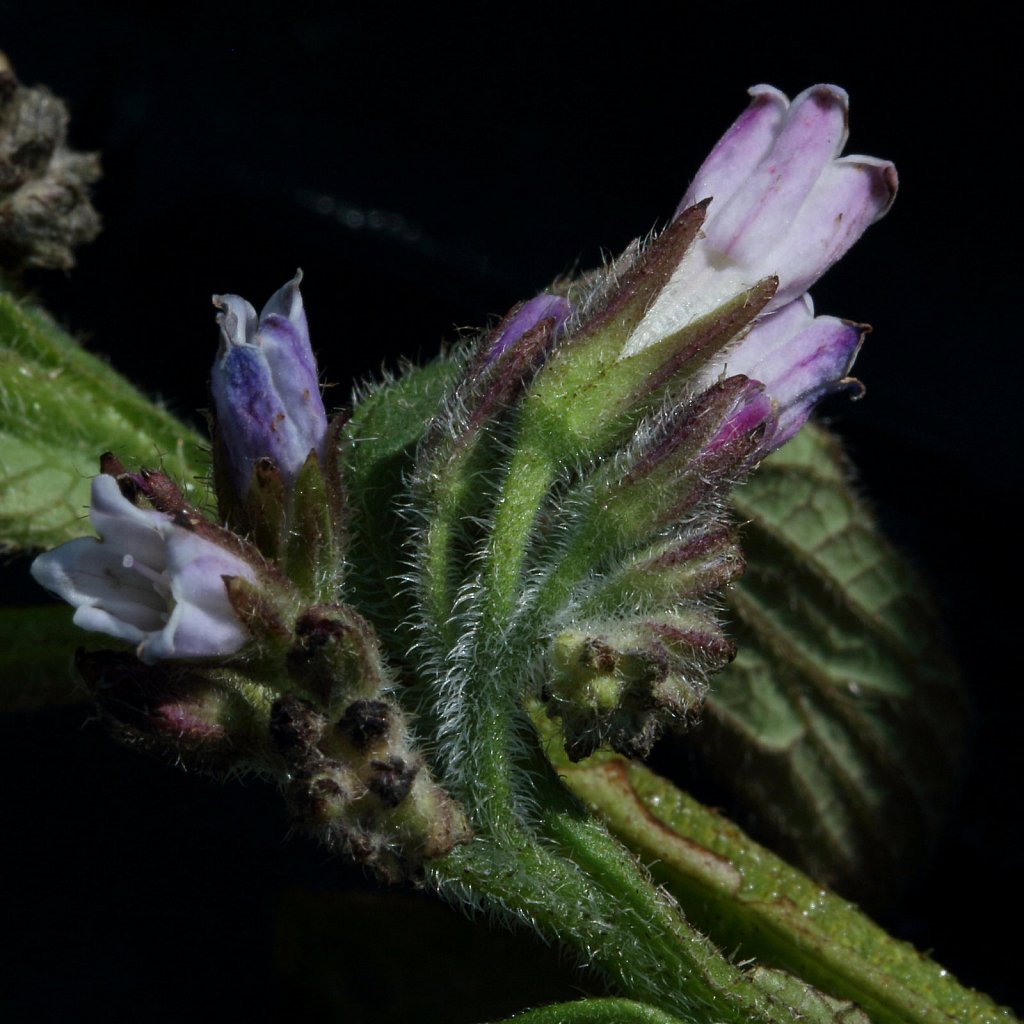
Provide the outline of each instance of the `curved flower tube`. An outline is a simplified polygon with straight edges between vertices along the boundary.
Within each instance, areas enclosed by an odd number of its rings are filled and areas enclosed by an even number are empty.
[[[893,164],[868,156],[840,156],[848,136],[848,97],[844,90],[832,85],[813,85],[790,102],[783,93],[768,85],[751,88],[752,103],[712,149],[681,201],[676,216],[702,200],[711,199],[701,238],[691,247],[646,316],[628,340],[623,355],[628,356],[694,322],[765,278],[778,277],[778,286],[765,314],[796,300],[852,246],[865,230],[888,211],[899,184]]]
[[[164,659],[222,658],[232,655],[245,645],[250,636],[238,619],[228,597],[224,579],[239,576],[254,582],[255,572],[246,562],[205,538],[179,525],[163,512],[136,507],[122,493],[114,476],[101,474],[93,478],[90,519],[101,539],[79,537],[37,557],[31,565],[32,576],[43,586],[76,607],[73,621],[83,629],[101,632],[137,645],[138,658],[149,665]]]

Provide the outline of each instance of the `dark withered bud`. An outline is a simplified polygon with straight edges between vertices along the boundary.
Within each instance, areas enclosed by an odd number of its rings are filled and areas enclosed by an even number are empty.
[[[666,724],[686,722],[699,711],[707,685],[707,676],[732,658],[735,650],[711,615],[696,610],[615,621],[590,622],[562,632],[553,640],[548,659],[549,674],[545,692],[549,717],[561,718],[567,754],[575,761],[591,754],[603,745],[630,756],[645,756]]]
[[[76,153],[66,146],[68,112],[64,103],[43,87],[27,88],[20,84],[7,57],[0,52],[0,267],[15,274],[26,268],[69,269],[74,265],[73,247],[93,240],[101,230],[100,218],[90,203],[89,188],[101,176],[98,154]]]
[[[375,633],[371,625],[350,607],[338,605],[313,606],[300,615],[295,626],[295,640],[287,654],[288,667],[294,681],[326,709],[340,708],[354,699],[375,697],[385,682],[385,673]]]
[[[336,725],[337,730],[345,737],[355,750],[364,752],[388,737],[392,730],[395,714],[392,706],[382,700],[358,700],[351,703]]]
[[[331,728],[312,704],[293,695],[277,699],[271,712],[270,731],[274,746],[288,764],[285,791],[295,825],[368,866],[387,882],[417,877],[425,860],[442,855],[471,836],[462,810],[435,782],[426,763],[416,749],[400,706],[388,699],[358,699],[351,702]]]
[[[370,762],[370,771],[367,782],[368,787],[386,809],[399,806],[408,797],[421,766],[418,762],[398,757],[390,757],[385,760]]]
[[[325,719],[308,702],[290,694],[279,698],[272,704],[270,719],[270,735],[275,747],[288,762],[302,762],[319,756],[316,751],[326,725]]]

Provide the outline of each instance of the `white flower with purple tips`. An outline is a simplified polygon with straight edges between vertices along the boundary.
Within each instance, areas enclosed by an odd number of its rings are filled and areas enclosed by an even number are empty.
[[[93,478],[90,519],[101,539],[79,537],[37,557],[30,568],[37,582],[76,607],[73,621],[83,629],[100,632],[137,645],[138,657],[148,665],[164,659],[224,658],[238,652],[250,638],[236,615],[228,595],[225,578],[242,577],[251,582],[256,578],[253,570],[244,560],[176,522],[168,514],[135,506],[122,493],[114,476],[101,474]]]
[[[773,297],[747,333],[701,373],[705,387],[724,374],[744,374],[762,383],[776,407],[778,426],[765,438],[764,451],[780,446],[795,434],[817,400],[846,376],[865,329],[831,317],[815,317],[807,289],[853,245],[865,229],[887,212],[897,191],[897,174],[892,163],[867,156],[840,156],[848,135],[848,98],[844,90],[832,85],[814,85],[792,100],[770,85],[752,87],[752,103],[712,149],[682,199],[676,215],[707,198],[711,200],[699,239],[690,247],[656,301],[626,343],[622,356],[629,356],[701,319],[760,281],[774,277],[779,283]]]

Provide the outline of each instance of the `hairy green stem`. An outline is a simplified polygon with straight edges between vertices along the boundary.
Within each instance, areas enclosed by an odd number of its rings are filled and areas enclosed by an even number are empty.
[[[486,685],[465,692],[458,725],[464,759],[446,781],[470,812],[477,838],[431,865],[436,886],[449,900],[497,908],[578,952],[582,961],[601,970],[622,994],[688,1019],[780,1024],[799,1021],[800,1015],[765,989],[758,974],[737,967],[685,921],[674,902],[656,888],[633,856],[581,807],[562,785],[542,755],[537,738],[509,697],[506,675],[517,670],[504,663]]]

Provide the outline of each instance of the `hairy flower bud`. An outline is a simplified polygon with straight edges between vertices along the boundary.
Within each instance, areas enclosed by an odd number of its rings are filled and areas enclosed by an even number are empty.
[[[77,650],[74,663],[76,674],[93,696],[101,719],[116,736],[128,743],[170,756],[174,761],[216,771],[238,771],[250,766],[263,770],[272,751],[259,702],[250,700],[231,670],[204,668],[169,661],[147,666],[128,652]]]
[[[225,468],[236,497],[242,500],[248,494],[257,462],[266,458],[272,461],[287,488],[291,488],[312,451],[323,461],[327,422],[300,292],[301,273],[272,296],[259,316],[248,302],[235,295],[215,296],[222,341],[210,380],[215,407],[218,454],[227,464]]]
[[[484,359],[487,365],[495,361],[544,320],[553,320],[556,330],[562,327],[570,312],[569,302],[561,296],[544,292],[516,307],[504,318],[493,333],[486,339]]]
[[[549,681],[545,689],[548,716],[561,718],[567,754],[575,761],[587,756],[604,743],[629,756],[646,755],[667,720],[682,721],[700,708],[707,685],[707,675],[731,659],[735,650],[713,618],[694,609],[644,618],[586,622],[558,634],[549,651]]]

